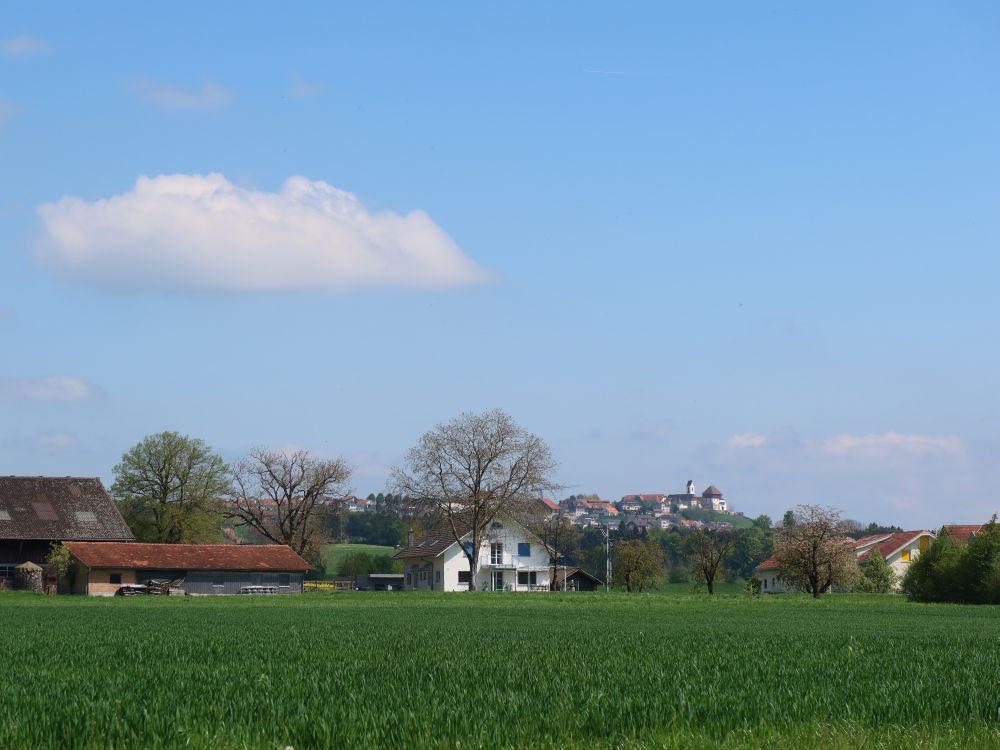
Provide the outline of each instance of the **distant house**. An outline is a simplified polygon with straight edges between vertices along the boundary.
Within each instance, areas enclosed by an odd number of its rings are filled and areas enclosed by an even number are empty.
[[[550,556],[542,543],[518,522],[512,519],[498,519],[489,524],[478,557],[479,570],[472,571],[463,546],[472,543],[468,525],[459,525],[458,530],[463,544],[459,546],[448,522],[439,523],[420,539],[412,539],[393,557],[404,562],[404,590],[468,591],[470,586],[475,590],[504,591],[544,591],[550,588]]]
[[[552,589],[558,591],[593,591],[604,587],[605,582],[579,568],[564,568],[558,567],[554,569],[552,580]]]
[[[2,476],[0,480],[0,586],[12,584],[15,566],[28,562],[43,565],[52,544],[69,540],[90,541],[132,541],[134,536],[98,478]]]
[[[624,513],[639,513],[643,508],[643,504],[637,500],[628,500],[624,499],[619,502],[617,506],[619,510]]]
[[[857,541],[855,547],[860,564],[867,561],[877,548],[882,556],[897,575],[900,582],[910,563],[918,558],[921,553],[925,552],[934,538],[934,533],[924,530],[899,532],[888,534],[867,536]]]
[[[549,511],[555,513],[559,513],[563,512],[563,508],[557,503],[549,498],[543,497],[539,501],[544,508]]]
[[[981,532],[983,525],[978,524],[974,525],[946,525],[942,528],[952,541],[958,544],[968,544],[975,536]]]
[[[178,588],[195,595],[238,594],[246,587],[263,586],[272,588],[278,593],[301,593],[304,573],[311,569],[310,565],[286,545],[241,545],[159,544],[68,541],[65,545],[73,558],[71,593],[111,597],[123,584],[141,584],[149,580],[175,581]]]
[[[855,542],[855,550],[860,564],[868,560],[877,548],[885,560],[901,580],[911,562],[927,549],[934,536],[932,532],[924,530],[918,530],[884,534],[879,534],[863,537]],[[761,593],[784,593],[790,590],[780,576],[780,557],[772,556],[755,567],[755,574],[761,581]]]

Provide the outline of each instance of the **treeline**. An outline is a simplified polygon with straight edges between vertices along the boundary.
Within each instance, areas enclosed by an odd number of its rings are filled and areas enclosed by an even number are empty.
[[[927,550],[911,564],[903,580],[902,587],[911,600],[923,602],[945,602],[975,604],[1000,603],[1000,525],[995,514],[990,522],[984,525],[966,544],[955,542],[944,528]]]

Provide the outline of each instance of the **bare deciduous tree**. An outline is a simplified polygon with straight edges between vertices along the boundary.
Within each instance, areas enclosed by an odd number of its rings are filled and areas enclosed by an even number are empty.
[[[487,537],[487,526],[496,518],[535,501],[544,491],[557,488],[550,478],[555,466],[548,446],[541,438],[523,429],[504,411],[497,409],[478,414],[466,413],[425,433],[407,454],[405,468],[394,467],[390,483],[394,491],[414,499],[424,514],[444,523],[458,543],[469,534],[471,543],[463,546],[473,575],[478,571],[480,550]]]
[[[738,538],[731,533],[701,529],[699,528],[688,536],[686,542],[691,561],[692,568],[697,577],[705,583],[707,590],[710,595],[714,594],[714,582],[717,576],[719,568],[732,552]]]
[[[786,525],[777,530],[775,553],[779,561],[781,578],[791,587],[808,592],[817,598],[834,585],[849,589],[857,580],[859,572],[853,540],[847,536],[848,528],[839,511],[814,505],[799,505],[794,512],[794,525]]]
[[[526,505],[513,515],[526,529],[536,536],[549,555],[551,564],[555,566],[557,559],[578,552],[581,535],[581,528],[573,524],[562,511],[551,509],[539,500]]]
[[[231,474],[232,488],[228,513],[238,526],[247,526],[274,543],[286,544],[298,553],[315,558],[328,533],[323,516],[327,509],[325,503],[327,496],[340,496],[345,493],[352,474],[350,466],[341,458],[326,460],[312,457],[305,449],[289,453],[264,449],[255,449],[233,467]]]

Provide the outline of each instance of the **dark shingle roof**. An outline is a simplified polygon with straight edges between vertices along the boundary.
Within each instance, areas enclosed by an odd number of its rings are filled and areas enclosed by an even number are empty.
[[[723,497],[721,492],[715,485],[710,485],[703,493],[702,497]]]
[[[434,526],[424,535],[412,545],[399,550],[393,557],[397,559],[435,557],[442,553],[456,541],[450,524],[445,519]],[[464,536],[470,529],[469,524],[456,520],[455,527],[460,536]]]
[[[115,504],[98,478],[65,477],[32,477],[0,476],[0,539],[39,540],[132,541],[134,537]]]
[[[76,559],[90,568],[110,568],[170,570],[288,571],[308,571],[312,567],[289,547],[285,545],[241,545],[120,543],[104,542],[67,542],[65,546]]]

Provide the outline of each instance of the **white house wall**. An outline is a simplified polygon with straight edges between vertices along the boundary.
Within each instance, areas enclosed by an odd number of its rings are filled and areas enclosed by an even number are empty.
[[[548,589],[550,584],[550,558],[543,545],[518,524],[506,521],[500,528],[488,528],[479,554],[479,570],[474,579],[475,590],[492,590],[494,570],[503,570],[505,590],[526,591],[532,587],[518,583],[518,572],[534,572],[536,577],[535,588]],[[468,559],[462,548],[454,543],[436,558],[420,558],[407,560],[405,570],[405,588],[412,590],[467,591],[469,584],[459,583],[459,572],[470,570]],[[491,544],[496,542],[503,543],[503,553],[498,567],[491,563]],[[529,555],[518,555],[518,543],[529,543]],[[421,577],[420,573],[425,570],[426,576]]]

